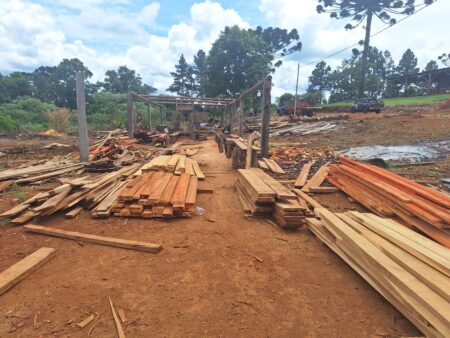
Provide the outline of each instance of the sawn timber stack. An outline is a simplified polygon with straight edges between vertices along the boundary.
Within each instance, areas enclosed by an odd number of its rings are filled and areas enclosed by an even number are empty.
[[[198,178],[188,173],[182,173],[178,176],[167,172],[152,171],[141,174],[127,184],[118,196],[116,203],[113,204],[112,211],[115,216],[127,217],[160,218],[183,217],[190,217],[194,211],[195,207],[197,190]]]
[[[245,212],[251,213],[253,215],[272,216],[280,227],[293,228],[301,226],[304,222],[306,208],[300,204],[296,195],[270,176],[265,173],[260,169],[255,168],[248,169],[239,169],[236,183],[236,187]]]
[[[398,216],[407,226],[416,228],[444,246],[450,248],[450,197],[433,189],[424,186],[376,166],[358,162],[344,157],[340,157],[341,164],[330,165],[330,169],[327,180],[372,211],[381,216]]]

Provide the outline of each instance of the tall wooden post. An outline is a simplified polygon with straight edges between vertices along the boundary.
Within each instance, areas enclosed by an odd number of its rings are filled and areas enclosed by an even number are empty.
[[[239,100],[239,104],[238,119],[238,135],[241,136],[242,136],[243,132],[244,114],[244,98],[241,97]]]
[[[261,155],[263,158],[267,158],[269,153],[269,129],[270,121],[271,95],[272,77],[268,76],[264,81],[263,86],[263,95],[262,102],[263,100],[262,111],[261,137]]]
[[[152,130],[152,126],[151,111],[150,103],[147,103],[147,109],[149,124],[149,128],[151,132]]]
[[[128,137],[130,138],[134,138],[135,124],[135,113],[133,107],[133,100],[132,93],[128,91],[127,100],[127,127]]]
[[[85,89],[84,76],[83,72],[76,72],[76,88],[78,120],[79,144],[80,158],[80,162],[89,162],[89,144],[88,135],[86,114],[85,97]]]

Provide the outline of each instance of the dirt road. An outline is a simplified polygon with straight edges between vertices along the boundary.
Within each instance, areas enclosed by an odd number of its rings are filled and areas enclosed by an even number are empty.
[[[109,306],[108,296],[118,308],[124,309],[127,319],[125,330],[128,337],[349,337],[412,336],[420,333],[357,274],[305,229],[294,232],[282,231],[264,220],[244,217],[234,186],[235,174],[231,169],[231,162],[217,151],[215,143],[208,141],[195,157],[208,175],[206,182],[214,188],[214,194],[199,194],[198,206],[206,209],[208,217],[195,216],[190,219],[163,221],[115,218],[96,220],[84,213],[75,221],[58,216],[39,223],[60,228],[137,240],[163,243],[163,250],[159,255],[107,247],[24,233],[20,227],[0,226],[0,272],[40,247],[45,246],[57,249],[55,258],[5,294],[0,297],[0,337],[86,337],[91,326],[81,329],[74,325],[92,313],[98,312],[100,322],[92,332],[92,337],[114,337],[114,325]],[[12,198],[3,196],[0,211],[7,209]],[[24,325],[10,334],[12,321]],[[38,328],[32,328],[36,313]]]

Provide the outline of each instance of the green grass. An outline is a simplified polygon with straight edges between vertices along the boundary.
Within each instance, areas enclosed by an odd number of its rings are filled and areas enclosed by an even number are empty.
[[[387,107],[404,106],[409,106],[407,105],[416,106],[420,106],[432,104],[448,100],[450,99],[450,94],[442,94],[440,95],[421,96],[411,97],[406,97],[390,98],[382,100]],[[354,101],[353,100],[349,101],[345,101],[324,105],[324,107],[350,107]]]

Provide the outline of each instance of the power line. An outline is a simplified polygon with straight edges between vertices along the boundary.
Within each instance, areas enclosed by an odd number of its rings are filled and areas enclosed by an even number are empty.
[[[432,4],[428,5],[424,4],[425,6],[417,10],[412,14],[405,17],[399,20],[394,24],[386,27],[382,29],[371,35],[370,36],[371,38],[376,36],[389,29],[403,21],[409,18],[423,10],[433,4],[437,2],[439,0],[435,0]],[[360,44],[357,42],[343,49],[337,51],[319,60],[305,64],[302,64],[302,66],[306,66],[313,65],[337,55],[350,49]]]

